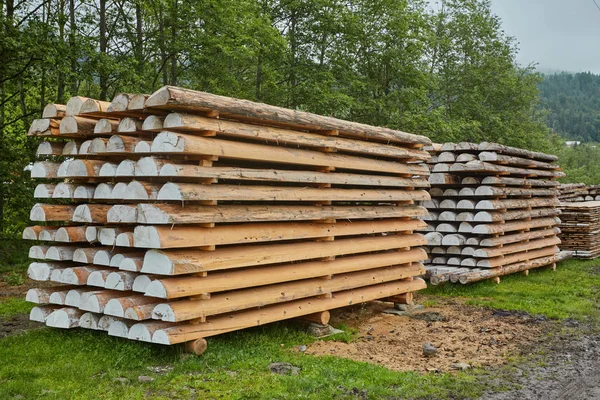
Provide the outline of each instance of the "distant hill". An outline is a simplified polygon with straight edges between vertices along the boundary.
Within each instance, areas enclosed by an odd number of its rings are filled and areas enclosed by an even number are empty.
[[[547,125],[566,138],[586,142],[600,142],[600,75],[589,73],[559,73],[561,74],[545,75],[544,82],[540,85],[542,106],[550,111]]]

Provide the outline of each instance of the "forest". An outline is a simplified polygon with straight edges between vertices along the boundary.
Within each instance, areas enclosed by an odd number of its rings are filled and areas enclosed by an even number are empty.
[[[547,122],[549,127],[567,140],[574,140],[584,142],[600,142],[600,76],[589,72],[575,74],[567,73],[545,75],[540,87],[541,101],[541,106],[548,110]]]
[[[500,19],[491,12],[489,0],[444,0],[433,4],[422,0],[17,0],[0,1],[0,173],[0,233],[3,238],[17,238],[27,222],[32,200],[32,183],[24,169],[33,160],[34,143],[25,136],[26,128],[48,102],[65,103],[70,96],[79,95],[109,100],[118,92],[150,93],[164,85],[175,85],[393,128],[428,136],[435,141],[494,141],[542,151],[553,151],[560,144],[546,124],[547,113],[539,106],[539,88],[542,78],[531,66],[521,67],[515,62],[516,41],[503,32]]]

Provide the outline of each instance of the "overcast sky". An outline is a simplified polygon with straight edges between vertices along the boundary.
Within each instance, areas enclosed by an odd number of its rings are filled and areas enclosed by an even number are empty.
[[[505,32],[509,35],[515,37],[519,44],[520,52],[518,56],[519,63],[526,65],[532,62],[537,62],[539,69],[543,72],[561,70],[573,72],[588,71],[600,74],[600,11],[594,4],[593,0],[492,0],[492,11],[502,19]],[[600,5],[600,0],[595,1]]]

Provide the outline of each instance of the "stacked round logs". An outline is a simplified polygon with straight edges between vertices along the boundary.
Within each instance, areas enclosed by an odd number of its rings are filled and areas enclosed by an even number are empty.
[[[499,276],[549,265],[554,267],[560,241],[558,237],[560,220],[556,188],[558,184],[557,179],[564,175],[554,162],[558,159],[554,156],[492,143],[448,143],[430,148],[434,157],[429,161],[432,173],[430,177],[432,200],[425,203],[430,212],[427,231],[428,249],[431,259],[428,271],[432,285],[447,281],[465,283],[492,278],[499,282]]]
[[[166,86],[152,95],[120,94],[110,103],[75,96],[65,105],[49,105],[31,127],[29,134],[39,137],[38,160],[32,168],[32,178],[41,180],[34,193],[39,202],[30,213],[35,225],[24,230],[23,239],[35,241],[30,252],[30,278],[55,283],[29,291],[27,299],[37,304],[30,317],[53,327],[67,328],[80,327],[106,331],[111,335],[161,344],[187,343],[190,350],[200,354],[206,347],[205,337],[280,320],[299,317],[326,324],[330,309],[378,299],[410,303],[412,292],[426,287],[423,280],[426,238],[417,232],[427,225],[420,219],[428,213],[421,203],[428,200],[429,153],[422,148],[431,142],[425,137],[272,106]]]
[[[561,217],[561,249],[571,251],[574,257],[588,259],[597,258],[600,254],[600,201],[587,201],[583,202],[568,202],[561,205],[562,212]]]
[[[587,185],[583,183],[577,183],[573,184],[562,184],[558,187],[559,191],[559,200],[562,202],[576,202],[593,201],[600,200],[600,185]]]

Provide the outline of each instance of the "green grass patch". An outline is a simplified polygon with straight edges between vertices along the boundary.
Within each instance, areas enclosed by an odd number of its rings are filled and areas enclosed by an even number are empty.
[[[431,286],[420,293],[439,296],[465,298],[467,304],[507,310],[517,310],[558,319],[572,318],[580,320],[600,320],[600,313],[597,299],[600,286],[600,260],[568,260],[559,264],[555,271],[545,268],[531,270],[528,277],[518,274],[502,277],[501,284],[496,284],[489,280],[467,285],[449,284],[438,286]]]
[[[257,399],[353,399],[365,392],[370,399],[397,397],[404,398],[470,398],[479,396],[486,387],[478,379],[478,372],[451,374],[421,374],[414,372],[396,372],[374,365],[333,357],[316,357],[297,352],[298,346],[315,340],[293,324],[280,323],[211,338],[207,352],[201,357],[184,355],[180,347],[164,347],[108,337],[105,333],[80,330],[67,332],[54,329],[39,329],[0,340],[0,398],[9,399],[19,395],[25,398],[87,399],[92,398],[115,399],[172,398]],[[279,375],[269,372],[268,365],[272,362],[288,362],[302,369],[299,375]],[[151,372],[146,367],[170,365],[174,370],[162,375]],[[152,376],[155,380],[148,383],[137,382],[140,375]]]
[[[0,318],[5,318],[13,316],[17,314],[25,313],[29,313],[29,312],[33,306],[32,304],[27,302],[22,298],[8,298],[6,299],[0,299]]]

